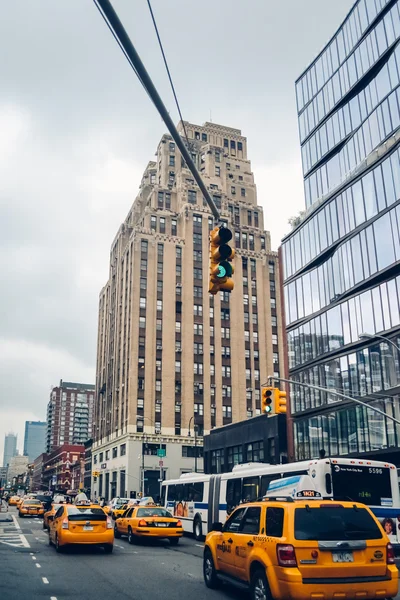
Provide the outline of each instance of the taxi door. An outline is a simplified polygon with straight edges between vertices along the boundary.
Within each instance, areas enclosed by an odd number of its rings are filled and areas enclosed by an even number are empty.
[[[50,521],[49,524],[50,528],[49,529],[49,537],[50,535],[52,541],[55,543],[55,536],[59,528],[60,529],[61,528],[61,524],[64,516],[64,505],[59,507],[54,516],[53,521]]]
[[[245,508],[239,508],[233,512],[228,520],[225,524],[222,531],[216,541],[216,553],[218,564],[218,569],[227,574],[235,577],[235,552],[237,533],[240,529],[243,516],[246,510]]]
[[[123,534],[127,534],[128,530],[128,519],[131,515],[133,511],[133,508],[131,508],[125,511],[120,519],[118,519],[118,530]]]
[[[245,581],[247,578],[247,570],[249,557],[254,547],[261,545],[260,535],[261,513],[261,507],[257,506],[251,507],[250,505],[247,509],[242,520],[239,531],[235,536],[235,557],[234,576]],[[265,535],[264,529],[262,530],[261,535]]]

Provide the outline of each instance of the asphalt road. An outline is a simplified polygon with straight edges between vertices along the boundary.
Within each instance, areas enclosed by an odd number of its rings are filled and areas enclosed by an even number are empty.
[[[203,583],[202,570],[202,544],[189,537],[183,537],[177,547],[171,547],[167,541],[129,545],[125,538],[115,540],[114,553],[108,556],[99,548],[71,548],[58,555],[53,546],[48,546],[48,534],[42,528],[42,520],[34,518],[19,518],[15,509],[10,508],[6,522],[5,515],[0,513],[0,598],[6,600],[197,600],[243,600],[247,596],[242,592],[227,586],[217,591],[208,590]],[[396,598],[400,600],[400,593]]]
[[[100,600],[181,600],[186,597],[192,600],[238,600],[243,598],[243,592],[225,586],[219,591],[208,590],[203,583],[202,570],[202,545],[189,537],[181,538],[179,546],[173,548],[165,541],[129,545],[126,539],[115,540],[113,555],[107,555],[99,548],[71,548],[58,555],[53,546],[48,546],[48,534],[42,528],[42,520],[34,518],[19,518],[14,508],[10,508],[11,521],[3,522],[4,516],[0,514],[0,598],[7,600],[65,600],[69,599]]]

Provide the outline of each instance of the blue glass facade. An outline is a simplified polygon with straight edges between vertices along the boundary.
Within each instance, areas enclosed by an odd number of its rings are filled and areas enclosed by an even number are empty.
[[[358,0],[333,38],[296,84],[306,203],[306,213],[302,221],[282,242],[289,375],[291,379],[338,391],[372,404],[400,419],[400,356],[394,345],[400,345],[400,0]],[[331,454],[386,454],[391,460],[400,448],[400,427],[385,417],[349,401],[340,400],[330,392],[321,392],[291,385],[291,415],[296,459],[317,457],[321,447]],[[373,337],[359,339],[364,332]]]
[[[26,421],[25,424],[24,447],[24,455],[29,457],[30,462],[32,462],[46,450],[47,422],[33,421]]]

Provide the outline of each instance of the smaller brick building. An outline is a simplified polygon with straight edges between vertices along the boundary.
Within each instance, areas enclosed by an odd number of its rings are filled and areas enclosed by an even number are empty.
[[[84,445],[73,445],[65,444],[57,448],[47,455],[46,459],[43,464],[43,484],[48,490],[63,492],[72,489],[72,466],[84,459],[84,455],[85,449]]]

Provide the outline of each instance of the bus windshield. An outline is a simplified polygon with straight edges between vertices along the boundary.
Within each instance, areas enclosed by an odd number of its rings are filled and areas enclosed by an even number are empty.
[[[392,506],[393,504],[391,488],[390,469],[386,467],[375,467],[363,465],[354,465],[332,464],[332,473],[333,497],[337,500],[351,500],[363,503],[370,506]]]

